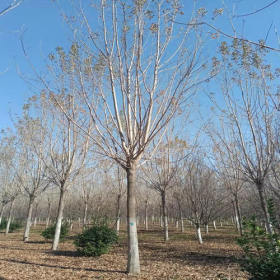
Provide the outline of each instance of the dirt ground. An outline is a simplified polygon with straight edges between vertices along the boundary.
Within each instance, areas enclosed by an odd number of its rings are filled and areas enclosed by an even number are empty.
[[[139,234],[140,259],[141,263],[141,276],[133,277],[126,274],[126,243],[124,231],[122,232],[119,244],[113,247],[109,253],[97,258],[81,257],[77,255],[73,242],[74,231],[66,242],[60,244],[59,251],[51,252],[51,242],[47,242],[39,235],[44,227],[39,225],[31,231],[30,242],[22,243],[22,231],[11,233],[7,236],[0,232],[0,279],[22,280],[27,279],[68,279],[151,279],[168,279],[172,280],[187,279],[196,279],[237,280],[248,279],[247,275],[240,270],[239,264],[242,253],[234,241],[237,236],[231,227],[218,228],[215,232],[212,228],[209,234],[204,237],[204,245],[199,245],[196,240],[194,231],[189,227],[183,234],[174,228],[170,230],[170,241],[163,243],[161,229],[157,228],[147,231],[140,229]]]

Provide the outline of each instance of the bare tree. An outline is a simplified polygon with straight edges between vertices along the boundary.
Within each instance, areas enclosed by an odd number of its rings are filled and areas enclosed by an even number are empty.
[[[21,169],[22,163],[18,157],[17,159],[16,150],[16,137],[9,131],[3,135],[2,134],[0,149],[1,160],[0,163],[0,175],[1,185],[2,203],[3,207],[9,204],[7,225],[6,226],[6,234],[8,234],[13,212],[14,202],[21,192],[21,190],[17,174]],[[2,207],[1,216],[3,213],[3,209]]]
[[[153,160],[146,163],[145,167],[142,169],[144,174],[143,178],[146,182],[149,187],[159,192],[161,199],[162,211],[164,227],[164,239],[166,242],[169,238],[168,233],[168,224],[167,205],[166,201],[167,197],[167,193],[176,186],[176,176],[178,172],[180,163],[184,157],[184,153],[185,143],[176,139],[172,141],[170,137],[166,137],[166,141],[162,142],[159,146],[157,154]]]
[[[23,239],[26,243],[29,239],[29,234],[32,221],[33,206],[37,198],[46,190],[50,183],[47,176],[47,170],[45,165],[43,159],[46,158],[44,146],[45,144],[44,139],[46,130],[42,126],[41,121],[37,119],[32,119],[29,115],[28,106],[25,106],[24,116],[16,123],[18,143],[17,146],[18,153],[17,157],[22,160],[22,167],[21,172],[17,173],[18,179],[24,192],[26,193],[29,199],[28,209]]]
[[[101,25],[93,29],[85,11],[81,9],[82,24],[78,27],[86,26],[87,38],[82,38],[79,43],[73,44],[69,56],[60,50],[58,56],[54,54],[50,55],[51,63],[49,70],[55,73],[59,72],[64,78],[64,84],[53,89],[52,85],[43,81],[45,86],[49,91],[63,93],[66,89],[71,88],[71,95],[78,97],[85,112],[84,118],[80,120],[74,119],[68,114],[64,104],[57,100],[57,105],[74,124],[86,134],[88,133],[84,127],[88,120],[92,121],[94,130],[90,134],[92,143],[98,147],[100,153],[116,161],[127,172],[127,219],[128,241],[128,257],[127,272],[137,275],[140,271],[136,218],[135,182],[136,170],[139,165],[144,152],[153,140],[160,142],[168,124],[183,103],[187,101],[194,91],[196,85],[202,82],[198,77],[200,71],[204,69],[198,62],[202,39],[199,33],[199,27],[189,26],[178,28],[174,25],[175,18],[183,16],[181,12],[182,7],[180,1],[112,1],[108,2],[101,0],[94,3],[94,16],[100,18]],[[196,15],[192,14],[189,20],[193,21]],[[79,35],[83,31],[75,33],[78,42]]]
[[[34,97],[32,99],[34,108],[38,108],[37,114],[41,119],[41,124],[45,130],[43,152],[42,154],[38,146],[36,152],[38,156],[43,154],[48,156],[40,158],[42,159],[44,168],[46,168],[48,180],[53,184],[59,188],[60,192],[55,234],[53,242],[52,249],[56,250],[58,246],[63,216],[63,212],[66,193],[80,172],[80,171],[84,165],[88,149],[88,137],[82,137],[72,123],[69,118],[75,120],[79,115],[79,108],[76,106],[74,97],[70,96],[58,95],[54,97],[54,94],[48,95],[42,93],[38,98]],[[52,103],[54,98],[62,103],[67,110],[69,117],[62,113],[56,110]]]
[[[221,112],[222,117],[226,123],[227,131],[226,135],[220,136],[220,143],[223,144],[228,153],[232,153],[232,157],[239,161],[237,166],[248,181],[254,184],[258,191],[261,207],[263,211],[266,227],[270,235],[273,232],[267,206],[265,190],[265,186],[275,158],[275,145],[276,133],[275,129],[276,113],[275,108],[271,105],[270,95],[269,81],[273,80],[273,76],[270,67],[264,64],[264,57],[262,48],[255,50],[244,42],[233,41],[232,46],[228,46],[225,42],[221,45],[222,60],[224,69],[222,91],[224,99],[224,108]],[[234,149],[231,148],[234,144]]]
[[[203,242],[201,232],[201,225],[205,225],[208,226],[208,223],[216,218],[222,210],[224,197],[222,192],[216,179],[215,172],[208,167],[199,157],[195,156],[185,165],[185,171],[184,175],[181,179],[181,185],[183,189],[184,204],[189,221],[190,220],[193,222],[196,228],[198,241],[201,245]]]
[[[240,207],[240,200],[239,198],[241,193],[244,188],[245,182],[243,173],[241,171],[240,161],[236,157],[240,156],[239,155],[235,145],[229,143],[230,151],[218,140],[221,135],[225,140],[225,137],[220,134],[219,137],[213,137],[213,133],[211,133],[211,138],[213,142],[213,153],[215,169],[220,181],[223,186],[228,191],[232,198],[232,203],[234,212],[236,227],[242,236],[242,217]],[[222,123],[220,127],[224,127]]]

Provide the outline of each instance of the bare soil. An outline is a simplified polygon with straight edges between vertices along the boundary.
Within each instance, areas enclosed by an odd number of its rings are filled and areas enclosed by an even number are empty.
[[[234,241],[237,235],[231,226],[219,228],[215,231],[210,228],[209,234],[204,236],[204,244],[198,245],[193,229],[189,227],[185,232],[181,233],[173,227],[170,231],[170,239],[167,243],[163,241],[161,228],[156,227],[147,231],[139,229],[139,240],[141,267],[141,275],[136,277],[126,274],[126,255],[127,251],[125,231],[122,232],[119,244],[113,247],[109,253],[97,258],[82,257],[77,254],[73,242],[74,236],[78,231],[77,227],[68,239],[59,245],[59,250],[54,252],[50,251],[51,243],[44,240],[39,234],[45,226],[39,225],[32,229],[29,243],[22,242],[22,230],[15,233],[8,234],[0,233],[0,279],[22,280],[27,279],[68,279],[152,279],[168,279],[172,280],[187,279],[194,279],[239,280],[248,279],[248,275],[240,270],[240,261],[242,253]]]

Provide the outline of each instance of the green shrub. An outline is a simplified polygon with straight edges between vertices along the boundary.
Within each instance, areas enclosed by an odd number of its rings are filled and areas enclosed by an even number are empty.
[[[245,254],[245,259],[242,265],[243,270],[249,272],[254,280],[280,280],[280,236],[277,230],[278,226],[277,221],[274,214],[274,209],[271,199],[268,203],[271,220],[274,227],[275,231],[272,235],[266,233],[265,229],[258,224],[255,217],[244,221],[244,233],[242,237],[238,238],[237,242],[241,247]]]
[[[56,224],[53,224],[44,230],[41,234],[45,239],[49,239],[52,240],[54,239]],[[68,235],[69,231],[69,225],[66,223],[62,223],[61,228],[60,236],[60,240],[64,240],[67,235]]]
[[[11,222],[10,225],[9,232],[14,232],[16,230],[21,228],[22,227],[22,223],[19,221],[13,221],[15,222]],[[5,230],[7,225],[7,222],[9,222],[5,219],[3,219],[0,225],[0,230]]]
[[[105,224],[101,225],[95,225],[90,228],[85,230],[82,234],[78,235],[74,243],[79,253],[85,256],[99,256],[103,254],[107,253],[112,244],[116,243],[118,240],[118,236],[116,232]]]

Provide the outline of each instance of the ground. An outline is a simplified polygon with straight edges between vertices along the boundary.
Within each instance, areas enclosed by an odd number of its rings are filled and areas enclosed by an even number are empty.
[[[242,253],[236,244],[235,239],[237,235],[232,226],[222,226],[215,231],[211,229],[209,234],[204,236],[204,244],[199,245],[195,237],[194,231],[189,225],[185,232],[181,233],[175,228],[170,228],[170,239],[167,243],[163,241],[162,230],[156,226],[151,230],[146,231],[140,228],[139,233],[139,239],[141,270],[141,275],[137,277],[126,275],[126,249],[125,231],[122,232],[119,244],[113,247],[109,253],[97,258],[92,258],[78,256],[73,245],[73,238],[78,229],[74,227],[72,234],[68,239],[59,245],[59,250],[55,252],[50,251],[51,243],[44,240],[40,235],[44,225],[37,225],[31,232],[30,240],[27,244],[22,241],[22,230],[6,235],[0,232],[0,279],[22,280],[27,279],[36,279],[40,280],[47,279],[115,279],[138,279],[156,279],[165,280],[194,279],[239,280],[248,279],[248,275],[241,271],[239,264]]]

